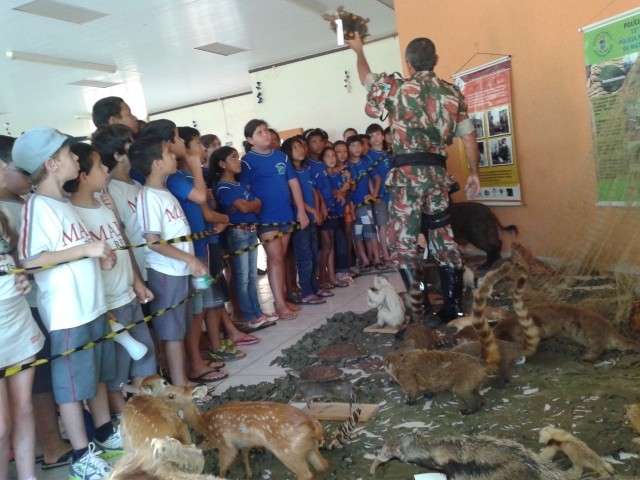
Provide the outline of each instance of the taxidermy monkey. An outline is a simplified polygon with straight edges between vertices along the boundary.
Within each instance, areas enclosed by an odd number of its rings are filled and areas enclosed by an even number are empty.
[[[377,309],[377,327],[383,327],[387,326],[394,327],[399,327],[404,323],[405,317],[405,305],[396,291],[386,278],[379,276],[375,276],[373,280],[373,284],[368,291],[368,307]]]

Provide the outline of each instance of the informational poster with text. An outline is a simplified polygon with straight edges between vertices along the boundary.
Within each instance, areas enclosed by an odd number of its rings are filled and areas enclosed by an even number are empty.
[[[520,205],[522,200],[514,136],[512,115],[511,74],[511,57],[504,57],[494,61],[454,75],[455,84],[461,89],[466,101],[470,117],[475,127],[480,157],[479,175],[481,187],[479,202],[492,205]]]

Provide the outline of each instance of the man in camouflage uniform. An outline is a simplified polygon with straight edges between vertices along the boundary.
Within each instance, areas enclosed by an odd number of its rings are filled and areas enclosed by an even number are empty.
[[[390,222],[387,234],[394,259],[398,265],[407,290],[412,286],[416,254],[417,237],[421,230],[422,213],[427,231],[429,251],[438,264],[445,303],[438,315],[442,320],[447,321],[462,314],[462,258],[453,237],[449,212],[449,192],[455,181],[446,173],[446,150],[456,136],[463,140],[471,172],[465,188],[469,197],[479,194],[478,166],[479,156],[474,128],[468,116],[463,96],[457,87],[438,78],[433,71],[437,58],[433,42],[425,38],[417,38],[410,42],[405,52],[409,77],[405,79],[398,74],[373,74],[368,66],[361,39],[357,36],[347,43],[356,52],[359,77],[368,90],[366,113],[374,118],[388,112],[393,140],[394,167],[387,176],[386,183],[392,195],[389,211]]]

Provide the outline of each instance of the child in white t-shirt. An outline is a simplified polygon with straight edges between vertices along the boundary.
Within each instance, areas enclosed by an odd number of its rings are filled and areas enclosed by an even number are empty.
[[[170,244],[160,244],[150,245],[146,250],[145,260],[149,288],[154,292],[155,298],[151,305],[152,312],[169,307],[175,307],[153,320],[154,332],[163,344],[172,383],[176,385],[184,385],[188,383],[186,368],[184,343],[187,321],[187,304],[175,306],[189,296],[189,275],[203,276],[208,273],[207,267],[195,257],[192,241]],[[176,158],[169,150],[168,143],[156,137],[142,137],[132,144],[129,154],[133,167],[145,176],[146,180],[138,198],[137,216],[146,239],[150,243],[160,240],[174,239],[191,233],[186,217],[178,201],[166,188],[166,178],[177,170]]]
[[[38,289],[39,312],[50,334],[52,356],[84,345],[107,334],[106,307],[100,270],[113,268],[115,256],[105,241],[93,241],[76,211],[64,194],[62,184],[78,176],[77,158],[70,150],[68,137],[51,128],[38,128],[27,131],[16,140],[12,152],[15,167],[28,172],[36,189],[23,208],[23,226],[20,233],[19,252],[25,267],[39,267],[62,264],[52,268],[44,268],[34,274]],[[92,349],[82,350],[54,361],[51,366],[54,395],[59,407],[62,420],[74,450],[70,476],[90,480],[96,480],[106,477],[112,468],[106,462],[95,454],[95,445],[89,442],[84,428],[83,401],[88,401],[96,427],[95,442],[99,448],[109,454],[121,452],[122,444],[120,434],[112,425],[108,405],[106,382],[114,378],[114,342],[102,342]]]
[[[145,243],[144,236],[136,215],[138,195],[142,187],[138,182],[130,178],[131,165],[128,156],[128,151],[133,140],[133,132],[126,126],[119,123],[98,128],[92,135],[92,146],[99,152],[103,164],[108,168],[110,176],[107,187],[108,192],[112,198],[117,212],[123,224],[127,240],[130,244],[137,245]],[[143,248],[132,249],[139,272],[142,278],[146,281],[146,269],[144,263],[145,252]]]
[[[82,143],[77,143],[71,146],[71,151],[77,156],[80,169],[78,177],[65,183],[64,189],[71,194],[71,201],[93,240],[104,240],[116,253],[116,263],[113,269],[101,271],[107,308],[120,325],[125,326],[144,319],[140,304],[153,300],[153,295],[143,282],[133,265],[128,250],[116,250],[126,245],[115,213],[99,199],[98,194],[105,189],[108,178],[107,167],[102,163],[100,154],[89,145]],[[116,343],[116,374],[114,379],[108,383],[109,398],[112,411],[121,412],[125,404],[120,386],[133,378],[134,384],[139,385],[144,377],[155,374],[157,369],[153,342],[147,325],[142,323],[129,331],[133,338],[147,346],[147,353],[140,359],[134,361],[122,345]]]
[[[44,337],[33,318],[25,294],[30,290],[30,283],[25,275],[9,273],[16,265],[15,260],[17,237],[15,226],[11,221],[16,209],[22,208],[18,201],[13,201],[13,196],[8,187],[13,178],[23,177],[5,158],[6,147],[10,147],[13,139],[0,135],[0,275],[0,356],[0,368],[31,362],[44,345]],[[0,379],[0,425],[4,431],[13,433],[0,436],[0,478],[8,478],[8,456],[3,452],[9,452],[12,448],[15,453],[16,467],[19,479],[35,479],[35,423],[32,399],[32,387],[36,369],[30,368],[8,378]]]

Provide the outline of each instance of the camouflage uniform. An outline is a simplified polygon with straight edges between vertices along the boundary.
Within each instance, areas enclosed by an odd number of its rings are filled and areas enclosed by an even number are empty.
[[[452,143],[455,136],[463,136],[473,131],[464,99],[457,87],[440,79],[432,71],[422,71],[405,80],[397,74],[370,74],[366,83],[368,90],[366,113],[372,117],[379,117],[388,111],[393,139],[393,154],[397,155],[426,152],[446,157],[446,147]],[[385,183],[391,193],[389,234],[389,243],[394,260],[406,265],[412,264],[415,260],[417,237],[421,230],[421,214],[433,215],[444,214],[449,206],[449,189],[453,181],[442,166],[407,165],[392,168]],[[428,248],[439,265],[454,268],[462,268],[461,256],[453,238],[453,234],[450,224],[439,228],[429,229]]]

